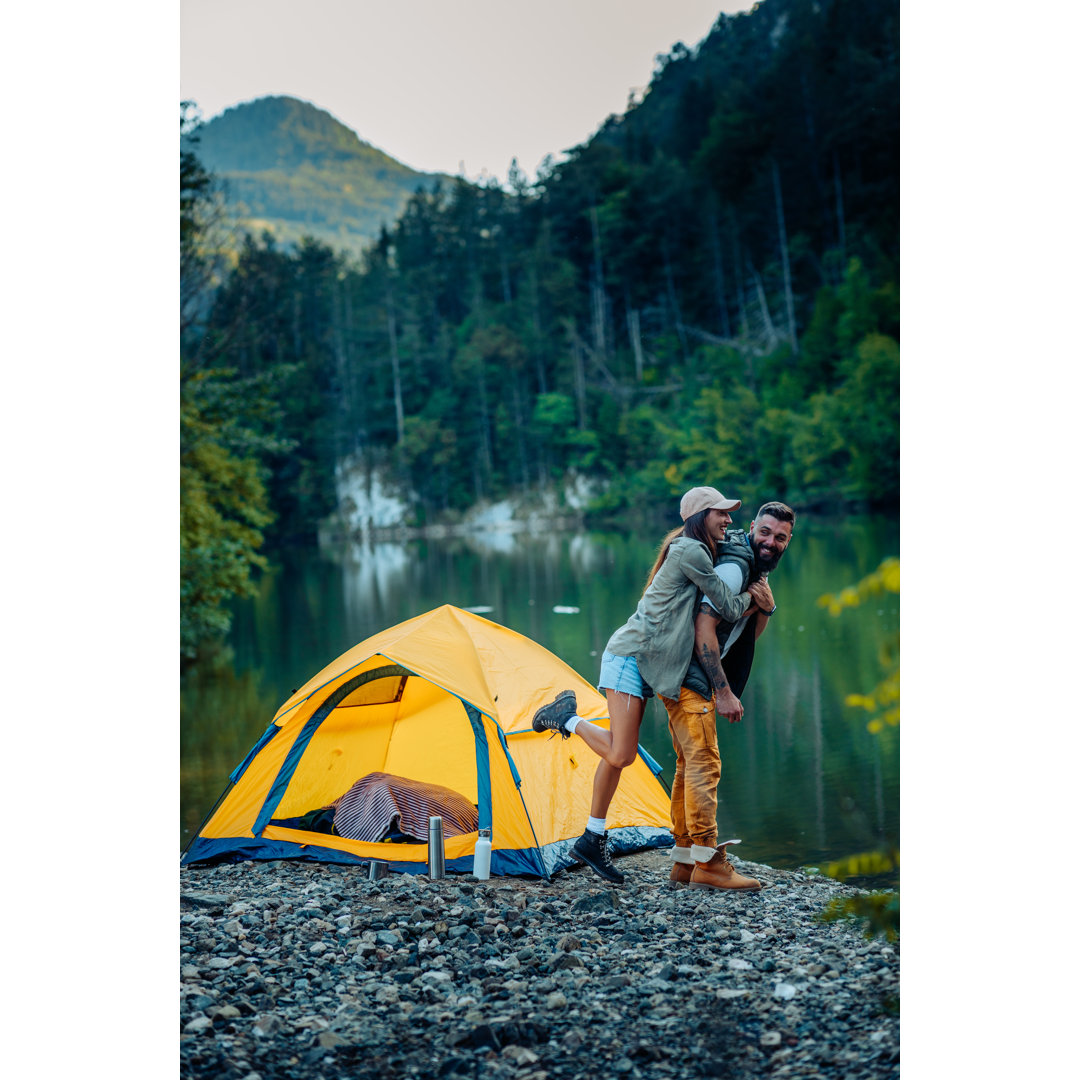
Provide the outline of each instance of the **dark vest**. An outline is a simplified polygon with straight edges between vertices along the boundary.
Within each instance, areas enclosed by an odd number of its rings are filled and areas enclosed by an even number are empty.
[[[755,636],[751,628],[746,627],[721,662],[732,692],[737,697],[741,696],[749,677],[754,653]],[[749,582],[757,577],[753,551],[746,533],[741,530],[728,530],[725,541],[720,546],[716,565],[735,564],[743,571],[739,592],[745,591]],[[707,699],[711,699],[713,692],[711,681],[694,653],[682,684]],[[736,624],[719,619],[717,626],[717,638],[721,651]]]

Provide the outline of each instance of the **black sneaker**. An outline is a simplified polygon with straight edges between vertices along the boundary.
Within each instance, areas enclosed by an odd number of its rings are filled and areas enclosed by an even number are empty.
[[[586,830],[576,842],[570,853],[576,860],[587,865],[602,877],[615,884],[623,884],[625,876],[614,868],[609,850],[607,833],[601,834]]]
[[[540,732],[547,730],[557,731],[563,739],[570,737],[570,732],[566,729],[565,724],[576,712],[576,693],[569,689],[558,694],[553,702],[538,709],[534,715],[532,722],[533,731]]]

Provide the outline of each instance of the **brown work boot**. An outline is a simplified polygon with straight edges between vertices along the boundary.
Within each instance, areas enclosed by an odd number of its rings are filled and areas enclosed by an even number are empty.
[[[696,861],[689,882],[689,889],[713,889],[731,891],[753,891],[761,889],[761,883],[755,879],[739,874],[728,860],[725,846],[720,846],[707,862]]]
[[[690,882],[693,870],[693,864],[687,864],[679,862],[674,862],[669,876],[668,885],[669,888],[677,888],[685,886]]]
[[[673,889],[684,887],[689,883],[694,866],[694,862],[689,844],[683,846],[678,844],[670,850],[670,856],[673,861],[673,864],[666,887]]]

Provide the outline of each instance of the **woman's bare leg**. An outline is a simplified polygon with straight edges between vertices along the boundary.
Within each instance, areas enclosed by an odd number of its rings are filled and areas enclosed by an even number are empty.
[[[587,723],[578,724],[576,731],[602,758],[594,777],[590,816],[597,818],[606,818],[608,809],[617,789],[623,769],[633,763],[637,755],[640,729],[645,705],[644,699],[607,689],[610,721],[610,732]],[[597,733],[607,736],[606,741],[596,738]]]
[[[638,736],[645,705],[644,699],[610,690],[605,691],[609,705],[610,728],[606,729],[583,719],[577,725],[575,731],[597,755],[610,765],[620,769],[632,763],[637,752]]]

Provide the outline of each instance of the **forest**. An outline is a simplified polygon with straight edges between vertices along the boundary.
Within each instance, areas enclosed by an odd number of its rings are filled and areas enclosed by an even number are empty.
[[[286,246],[265,234],[226,244],[216,223],[223,192],[198,157],[198,131],[182,106],[180,154],[182,654],[189,657],[227,625],[226,600],[245,591],[275,545],[314,542],[318,523],[336,507],[335,467],[347,457],[393,477],[419,525],[456,514],[479,501],[561,488],[573,477],[587,477],[597,493],[587,510],[589,522],[651,518],[685,488],[702,482],[737,491],[746,502],[775,496],[801,508],[897,508],[899,497],[899,8],[896,0],[767,0],[742,16],[722,16],[694,51],[680,45],[659,58],[648,91],[561,160],[547,159],[533,183],[514,165],[507,184],[445,180],[413,195],[401,217],[357,260],[311,238]]]

